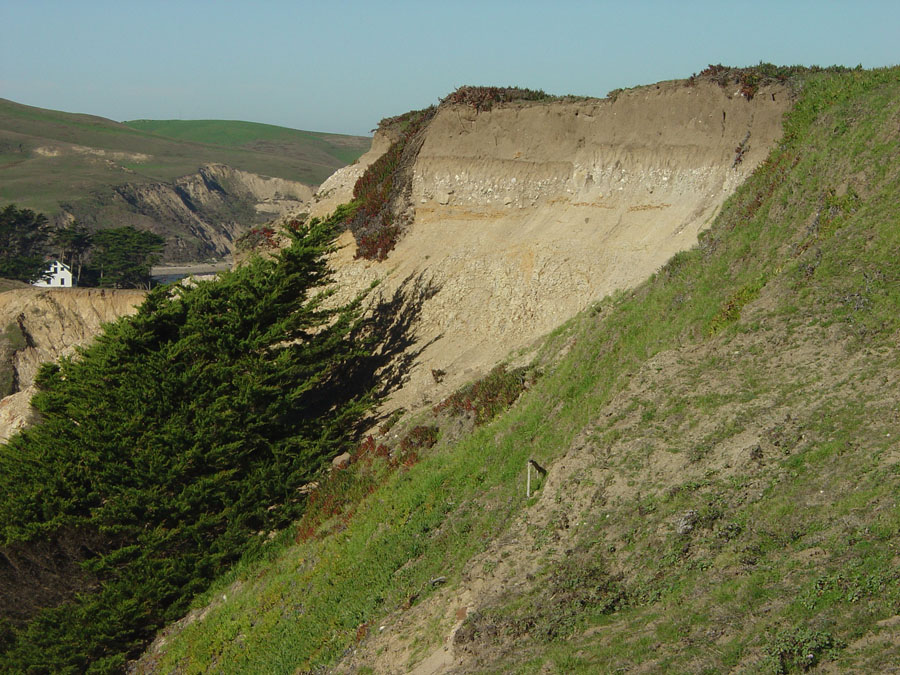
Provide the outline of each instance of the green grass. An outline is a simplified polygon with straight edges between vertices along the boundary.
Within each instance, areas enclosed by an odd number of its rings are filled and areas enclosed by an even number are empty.
[[[122,123],[130,128],[180,140],[230,147],[273,151],[277,148],[284,155],[310,158],[324,153],[338,159],[343,164],[350,164],[369,148],[370,138],[362,137],[312,132],[253,122],[216,120],[133,120]]]

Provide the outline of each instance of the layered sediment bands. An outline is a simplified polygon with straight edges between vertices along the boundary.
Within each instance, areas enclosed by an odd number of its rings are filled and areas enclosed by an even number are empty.
[[[749,101],[738,93],[704,81],[693,86],[679,80],[622,92],[615,100],[505,104],[480,113],[467,106],[443,106],[429,125],[413,171],[412,199],[416,218],[384,264],[354,260],[350,235],[335,260],[339,281],[351,290],[375,278],[386,278],[385,290],[419,271],[440,289],[425,305],[419,330],[421,343],[429,345],[396,402],[410,406],[451,389],[612,291],[640,283],[676,252],[691,247],[733,190],[766,155],[781,134],[781,117],[791,104],[789,90],[779,87],[763,88]],[[432,368],[447,371],[443,383],[437,386],[430,374]]]
[[[4,337],[0,342],[0,368],[10,376],[11,394],[0,400],[0,442],[29,422],[29,402],[34,390],[33,386],[34,378],[41,364],[71,353],[78,346],[87,344],[100,330],[102,324],[113,321],[122,316],[133,314],[145,296],[144,291],[93,289],[48,289],[26,288],[0,293],[0,332]]]
[[[708,82],[690,87],[679,81],[650,86],[620,94],[617,100],[501,107],[484,114],[462,106],[443,109],[432,122],[416,165],[414,193],[420,200],[433,200],[448,206],[478,205],[517,208],[531,207],[558,200],[614,210],[619,207],[662,206],[668,196],[716,194],[732,189],[780,135],[781,117],[790,102],[784,89],[761,91],[751,102]]]

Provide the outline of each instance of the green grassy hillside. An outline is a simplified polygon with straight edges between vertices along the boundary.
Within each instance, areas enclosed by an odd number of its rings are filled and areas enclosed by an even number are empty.
[[[697,248],[676,256],[639,288],[603,300],[547,337],[530,374],[495,375],[434,413],[426,411],[363,444],[349,469],[334,473],[313,492],[307,514],[195,600],[198,611],[168,632],[165,644],[146,655],[141,666],[159,672],[305,673],[330,664],[350,672],[402,672],[451,641],[456,672],[801,672],[818,666],[837,671],[883,672],[900,662],[900,506],[900,391],[900,200],[900,69],[811,76],[787,121],[782,143],[728,202]],[[534,496],[524,496],[525,466],[530,457],[550,470]],[[491,403],[510,399],[527,389],[508,411],[464,433]],[[453,415],[470,410],[468,424]]]
[[[127,127],[181,140],[253,150],[313,161],[320,156],[337,158],[344,164],[350,164],[369,148],[370,138],[363,137],[310,132],[272,125],[251,122],[212,120],[136,120],[123,122]]]
[[[183,131],[183,124],[191,128],[193,123],[167,122],[135,122],[137,129],[99,117],[41,109],[0,99],[0,202],[11,202],[53,215],[61,202],[81,199],[119,184],[163,181],[194,172],[203,164],[222,163],[245,171],[317,185],[337,169],[353,160],[368,149],[370,138],[321,134],[240,122],[198,123],[197,132]],[[155,133],[157,124],[160,131],[171,131],[175,138]],[[155,128],[141,129],[142,124]]]

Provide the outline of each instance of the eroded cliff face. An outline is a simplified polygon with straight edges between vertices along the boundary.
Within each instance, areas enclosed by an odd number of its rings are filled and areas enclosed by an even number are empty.
[[[389,292],[412,274],[422,273],[438,290],[425,304],[418,327],[419,345],[428,345],[393,404],[414,407],[446,393],[614,290],[633,286],[649,276],[676,252],[692,247],[736,186],[762,161],[780,136],[782,115],[790,105],[789,91],[780,87],[762,88],[752,100],[706,81],[690,86],[678,80],[622,92],[615,100],[500,105],[480,113],[467,106],[442,107],[429,125],[414,168],[412,190],[413,223],[385,262],[354,260],[355,245],[348,232],[340,242],[346,246],[334,258],[338,281],[350,293],[377,278],[384,279],[383,290]],[[357,174],[344,169],[323,185],[334,195],[348,195]],[[377,137],[367,162],[388,144]],[[443,383],[435,383],[431,369],[446,371]]]
[[[0,441],[7,439],[17,430],[26,425],[30,418],[29,401],[34,392],[34,378],[41,364],[71,353],[79,346],[87,344],[100,330],[102,324],[113,321],[122,316],[133,314],[145,296],[145,292],[133,290],[77,289],[49,289],[25,288],[0,293],[0,372],[3,376],[0,404]]]
[[[636,285],[678,251],[691,247],[735,187],[762,161],[781,134],[781,117],[791,103],[788,90],[778,87],[762,88],[752,100],[711,83],[668,82],[623,92],[614,100],[499,105],[485,113],[462,105],[442,107],[429,125],[413,171],[410,227],[384,263],[356,259],[352,236],[345,232],[333,260],[340,297],[347,299],[379,278],[381,295],[392,294],[406,279],[419,278],[434,289],[422,306],[415,332],[421,352],[404,386],[389,404],[413,408],[441,397],[613,290]],[[369,153],[327,180],[312,199],[306,186],[211,165],[170,185],[138,185],[121,197],[149,219],[177,218],[189,224],[189,234],[217,256],[228,252],[239,225],[208,216],[233,208],[230,195],[241,195],[259,214],[307,212],[322,216],[351,199],[355,181],[390,145],[392,137],[379,132]],[[30,345],[6,359],[13,369],[17,400],[23,400],[40,362],[55,358],[94,336],[101,323],[131,312],[143,294],[82,289],[63,291],[30,289],[0,294],[0,330],[22,317]],[[10,404],[0,403],[0,435]],[[436,383],[432,369],[447,373]]]
[[[126,183],[116,187],[108,205],[123,213],[121,221],[158,233],[166,239],[165,261],[191,261],[225,257],[232,253],[234,240],[254,225],[283,217],[288,214],[307,210],[313,193],[310,187],[299,182],[262,176],[219,164],[211,164],[200,168],[198,172],[176,179],[170,183]],[[91,214],[72,213],[83,222],[91,222]]]

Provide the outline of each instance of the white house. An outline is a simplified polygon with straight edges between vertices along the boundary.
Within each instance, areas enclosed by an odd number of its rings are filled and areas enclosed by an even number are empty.
[[[73,277],[69,266],[57,260],[49,261],[43,277],[34,282],[33,285],[43,287],[69,287],[73,286]]]

